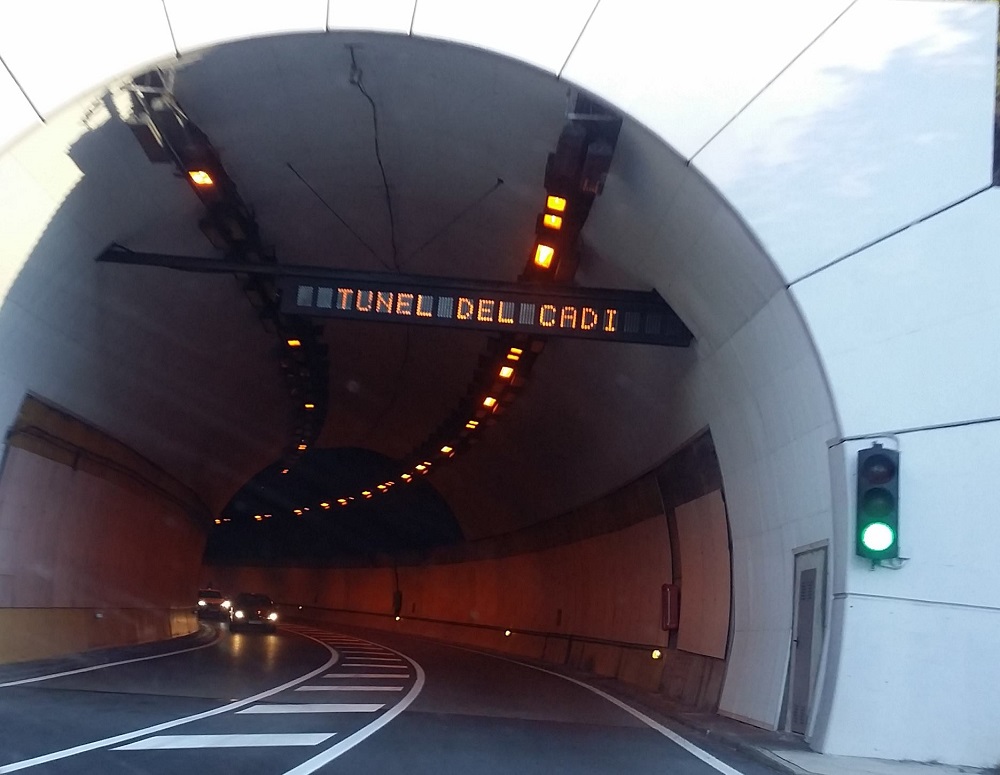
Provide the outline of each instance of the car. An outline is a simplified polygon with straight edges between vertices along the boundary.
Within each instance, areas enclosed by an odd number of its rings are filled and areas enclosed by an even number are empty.
[[[198,590],[198,596],[196,612],[199,619],[215,619],[226,622],[230,617],[230,602],[218,589],[206,588]]]
[[[234,598],[230,611],[230,631],[235,631],[239,629],[254,629],[258,628],[270,632],[276,631],[278,618],[277,606],[267,594],[242,592]]]

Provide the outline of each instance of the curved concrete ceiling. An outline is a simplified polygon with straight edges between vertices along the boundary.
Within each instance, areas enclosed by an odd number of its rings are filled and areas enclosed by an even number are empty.
[[[574,93],[564,82],[521,63],[454,44],[377,34],[274,36],[219,46],[188,57],[172,71],[178,103],[210,139],[282,263],[510,281],[517,278],[531,249],[547,154],[554,148]],[[69,351],[33,367],[60,373],[56,395],[40,383],[38,393],[106,428],[191,485],[218,511],[247,479],[276,458],[287,439],[290,399],[282,394],[273,346],[231,277],[185,275],[161,269],[94,265],[92,260],[109,240],[136,250],[211,256],[214,251],[197,231],[198,201],[171,169],[149,163],[125,125],[128,102],[114,90],[65,111],[11,154],[55,193],[51,158],[67,143],[76,178],[7,300],[37,320],[20,340],[30,341],[39,327],[73,332],[93,353],[82,373],[71,371]],[[470,538],[505,532],[585,503],[643,473],[671,451],[655,428],[668,423],[675,408],[662,398],[696,359],[694,350],[551,339],[520,399],[483,441],[434,478]],[[626,119],[606,189],[593,208],[577,279],[582,285],[661,290],[694,331],[704,352],[723,342],[780,288],[780,280],[755,242],[711,187],[665,145]],[[366,448],[401,459],[426,440],[464,396],[488,337],[484,334],[338,321],[325,324],[324,338],[330,349],[330,409],[317,446]],[[377,161],[372,107],[352,78],[360,81],[374,102],[389,202]],[[695,241],[716,243],[694,263],[687,254]],[[61,235],[70,227],[91,237],[66,244]],[[61,292],[46,279],[54,274],[72,285]]]

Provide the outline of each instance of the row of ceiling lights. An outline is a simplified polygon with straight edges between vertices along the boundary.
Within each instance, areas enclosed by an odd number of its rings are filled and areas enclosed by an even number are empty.
[[[199,227],[214,247],[226,254],[227,259],[252,264],[277,264],[274,251],[263,245],[253,212],[241,198],[234,182],[224,169],[218,153],[205,134],[187,117],[172,93],[170,74],[155,70],[133,80],[134,119],[129,125],[149,158],[156,163],[171,163],[179,169],[205,207],[205,215],[199,220]],[[279,295],[273,277],[253,273],[243,280],[243,290],[265,329],[279,339],[279,363],[293,407],[290,423],[291,432],[283,454],[285,465],[292,466],[319,437],[327,409],[329,366],[327,346],[321,342],[322,329],[305,318],[280,312]]]

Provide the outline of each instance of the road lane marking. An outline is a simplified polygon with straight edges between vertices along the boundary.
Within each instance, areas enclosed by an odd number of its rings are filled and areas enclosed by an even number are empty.
[[[347,659],[355,660],[364,659],[384,663],[394,663],[401,664],[404,662],[398,658],[390,657],[381,657],[370,655],[358,655],[344,654],[345,660],[345,665]]]
[[[339,660],[339,655],[334,649],[327,647],[330,652],[330,658],[321,667],[279,686],[244,699],[232,702],[218,708],[145,728],[28,759],[0,766],[0,774],[10,773],[95,750],[112,746],[185,724],[231,711],[252,704],[286,690],[329,670]],[[304,636],[315,642],[323,644],[311,636]]]
[[[405,667],[405,663],[365,663],[345,662],[341,666],[346,667],[375,668],[380,668],[388,670],[393,670]]]
[[[208,643],[188,648],[161,654],[124,660],[81,668],[29,678],[0,683],[0,689],[53,679],[97,670],[101,669],[177,655],[194,651],[213,646],[219,641],[220,637],[216,631],[216,637]]]
[[[333,737],[335,733],[300,733],[296,734],[219,734],[197,735],[168,735],[149,738],[112,749],[116,751],[131,750],[158,750],[219,748],[311,746],[320,744]]]
[[[376,712],[384,708],[384,704],[317,703],[300,703],[296,704],[265,704],[255,705],[237,712],[237,714],[288,714],[311,713],[369,713]]]
[[[743,775],[745,774],[722,761],[667,727],[654,720],[647,715],[605,692],[580,680],[531,664],[462,646],[441,643],[448,647],[507,662],[560,678],[575,684],[605,699],[631,715],[655,731],[666,737],[680,747],[723,775]]]
[[[357,678],[384,679],[406,679],[411,676],[407,673],[400,674],[380,673],[331,673],[321,676],[325,679],[333,679],[348,678],[352,679]]]
[[[369,724],[303,763],[288,771],[283,775],[309,775],[357,745],[382,728],[404,711],[419,694],[425,684],[425,675],[421,666],[413,659],[391,649],[386,650],[403,657],[412,667],[416,676],[414,683],[407,694],[391,708]]]
[[[296,688],[295,691],[401,691],[405,688],[402,686],[387,686],[355,685],[308,685]]]

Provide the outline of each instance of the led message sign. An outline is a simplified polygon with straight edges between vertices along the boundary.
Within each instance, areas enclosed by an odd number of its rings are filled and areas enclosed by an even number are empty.
[[[655,292],[584,288],[548,283],[513,283],[328,269],[320,267],[239,262],[133,251],[113,244],[97,257],[97,261],[144,266],[156,266],[196,272],[274,276],[281,291],[281,309],[287,313],[349,319],[441,326],[499,332],[511,332],[682,347],[688,346],[694,337],[669,305]]]
[[[665,301],[656,293],[541,285],[445,280],[436,285],[434,279],[385,275],[380,277],[281,277],[282,310],[289,313],[362,320],[443,326],[501,332],[520,332],[532,334],[687,347],[692,335]]]

